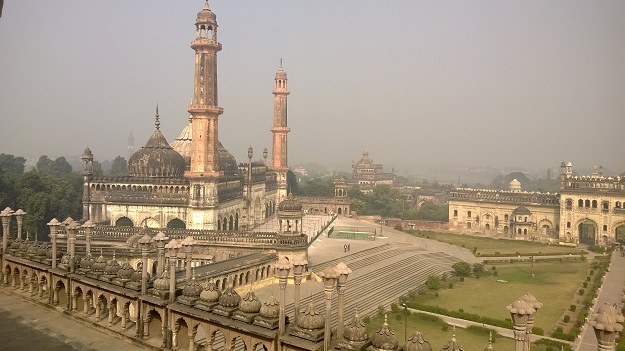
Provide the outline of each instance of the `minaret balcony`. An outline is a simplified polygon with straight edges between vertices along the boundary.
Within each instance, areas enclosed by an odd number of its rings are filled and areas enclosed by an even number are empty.
[[[269,130],[272,132],[282,133],[286,133],[290,132],[290,128],[286,127],[274,127]]]
[[[200,114],[203,113],[211,115],[219,115],[223,114],[223,108],[218,106],[206,105],[189,105],[188,108],[188,112],[191,113],[196,113]]]
[[[191,48],[194,49],[202,47],[211,47],[216,48],[219,52],[222,48],[222,44],[217,41],[217,40],[206,38],[197,38],[191,42]]]

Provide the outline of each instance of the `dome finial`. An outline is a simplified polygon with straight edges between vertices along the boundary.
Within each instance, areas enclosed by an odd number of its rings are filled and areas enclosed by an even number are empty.
[[[208,0],[205,0],[204,10],[205,9],[209,9],[209,7]]]
[[[283,67],[283,61],[281,57],[280,59],[280,69],[284,68]]]
[[[156,106],[155,123],[156,129],[159,130],[160,130],[160,120],[158,103],[157,102]]]

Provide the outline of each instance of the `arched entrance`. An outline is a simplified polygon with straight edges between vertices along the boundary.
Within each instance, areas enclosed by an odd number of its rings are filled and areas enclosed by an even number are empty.
[[[615,240],[622,244],[622,245],[625,244],[625,224],[622,224],[615,228]]]
[[[579,224],[578,228],[579,238],[580,243],[591,245],[596,245],[596,226],[593,222],[586,220]]]
[[[120,227],[133,227],[134,225],[131,219],[127,217],[122,217],[116,220],[118,221],[115,222],[115,226]]]
[[[185,223],[181,220],[177,218],[175,218],[168,222],[167,227],[167,228],[176,229],[186,229],[186,227]]]

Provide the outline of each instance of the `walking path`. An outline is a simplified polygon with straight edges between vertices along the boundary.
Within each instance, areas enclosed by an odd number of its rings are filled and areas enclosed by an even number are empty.
[[[616,303],[619,307],[623,298],[623,293],[625,286],[625,257],[621,257],[620,252],[616,251],[612,255],[610,267],[605,277],[603,284],[599,289],[597,298],[595,304],[592,308],[591,315],[598,310],[596,309],[605,303],[612,305]],[[575,350],[580,351],[593,351],[597,350],[597,342],[593,328],[585,324],[582,330],[581,339],[578,339],[578,343]]]
[[[29,350],[88,351],[105,351],[116,350],[133,351],[146,350],[146,346],[139,346],[122,339],[86,325],[56,310],[33,303],[28,302],[19,297],[11,295],[9,289],[4,289],[0,295],[0,350],[25,351]]]

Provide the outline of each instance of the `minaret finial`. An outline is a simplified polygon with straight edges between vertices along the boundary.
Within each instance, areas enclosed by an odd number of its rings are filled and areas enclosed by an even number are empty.
[[[156,106],[155,125],[157,130],[160,130],[160,120],[159,111],[158,102],[156,105]]]
[[[283,66],[283,60],[284,59],[280,58],[280,66],[281,70]]]
[[[210,9],[209,8],[208,0],[205,0],[205,4],[204,8],[206,9]]]

